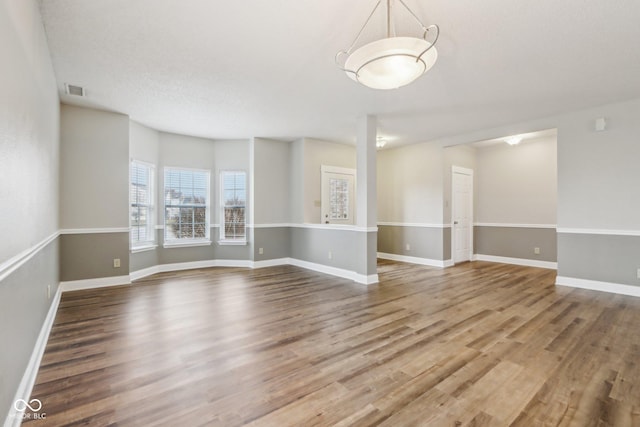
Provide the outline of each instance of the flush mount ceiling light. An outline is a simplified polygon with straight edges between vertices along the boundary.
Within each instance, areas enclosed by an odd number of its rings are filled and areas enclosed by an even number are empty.
[[[384,140],[384,137],[378,136],[376,142],[376,148],[380,149],[384,147],[385,146],[387,142],[385,138]]]
[[[435,63],[437,59],[437,51],[434,46],[439,36],[439,27],[435,25],[425,26],[411,9],[401,0],[397,0],[411,15],[422,29],[422,38],[396,36],[392,16],[392,6],[393,0],[386,0],[387,9],[386,20],[386,37],[353,50],[383,0],[379,0],[351,45],[347,50],[338,52],[335,58],[336,64],[352,79],[366,86],[376,89],[392,89],[401,87],[409,84],[428,71]],[[426,40],[429,35],[432,41]]]
[[[512,137],[506,138],[504,141],[508,144],[512,146],[519,144],[522,140],[523,138],[519,136],[514,136]]]

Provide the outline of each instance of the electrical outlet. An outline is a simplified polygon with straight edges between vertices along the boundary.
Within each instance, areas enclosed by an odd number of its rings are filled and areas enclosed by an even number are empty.
[[[540,253],[540,249],[539,247],[535,247],[534,250],[534,254],[539,255]]]
[[[640,267],[637,271],[637,278],[640,279]]]
[[[261,246],[258,251],[259,253],[260,254],[264,254],[264,250]]]
[[[328,253],[328,259],[330,259],[331,261],[332,257],[332,253],[330,250]]]
[[[409,251],[411,250],[410,244],[407,243],[406,246],[406,250]]]
[[[113,267],[116,268],[120,268],[121,266],[121,260],[118,258],[114,259],[113,260]]]

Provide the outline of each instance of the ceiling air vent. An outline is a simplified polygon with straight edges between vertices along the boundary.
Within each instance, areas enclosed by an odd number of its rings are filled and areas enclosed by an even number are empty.
[[[83,87],[75,85],[67,84],[65,84],[65,89],[66,93],[70,95],[84,97],[85,95],[85,91]]]

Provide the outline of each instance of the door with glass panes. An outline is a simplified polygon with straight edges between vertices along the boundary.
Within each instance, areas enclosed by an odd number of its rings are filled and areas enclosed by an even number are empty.
[[[321,169],[321,223],[326,224],[334,224],[351,225],[355,224],[355,177],[356,171],[353,169],[342,168],[323,165]]]

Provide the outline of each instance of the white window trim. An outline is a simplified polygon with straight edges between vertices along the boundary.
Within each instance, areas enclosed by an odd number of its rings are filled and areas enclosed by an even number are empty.
[[[175,248],[194,247],[205,246],[209,246],[212,244],[212,240],[197,239],[176,239],[167,241],[163,244],[163,248],[171,249]]]
[[[246,245],[248,241],[247,236],[248,226],[247,221],[249,192],[248,185],[248,174],[246,170],[238,169],[230,169],[228,170],[220,170],[219,174],[220,186],[220,193],[219,202],[220,208],[219,210],[220,214],[219,237],[218,244],[222,246],[229,245]],[[225,234],[224,207],[225,209],[224,194],[224,181],[222,177],[226,173],[244,173],[245,177],[245,235],[244,239],[230,239],[226,238]]]
[[[247,243],[246,237],[244,240],[239,239],[233,240],[219,240],[218,243],[221,246],[242,246],[247,245],[248,241]]]
[[[156,218],[156,213],[157,207],[155,202],[156,200],[156,166],[155,164],[131,158],[129,168],[129,185],[131,185],[131,169],[134,163],[136,163],[148,167],[150,171],[149,182],[149,202],[150,214],[148,219],[147,232],[152,238],[143,242],[132,243],[130,237],[129,242],[131,253],[142,252],[148,250],[154,249],[157,247],[155,226]],[[131,215],[129,212],[129,227],[130,233],[132,228],[131,221]],[[132,200],[129,200],[129,208],[131,211]]]
[[[163,219],[161,227],[163,231],[163,248],[197,247],[198,246],[209,246],[212,242],[210,237],[211,196],[211,171],[207,169],[203,169],[175,166],[164,166],[162,177],[163,211],[162,215]],[[198,239],[174,239],[166,240],[166,211],[165,192],[166,188],[165,177],[167,170],[179,170],[208,173],[209,177],[207,184],[207,202],[205,206],[206,210],[205,221],[206,237]]]
[[[143,245],[132,247],[130,250],[131,253],[137,253],[149,251],[157,249],[158,245],[156,244],[153,244],[149,245]]]
[[[321,172],[341,174],[350,175],[356,176],[356,169],[352,168],[348,168],[333,166],[325,165],[321,165]]]

